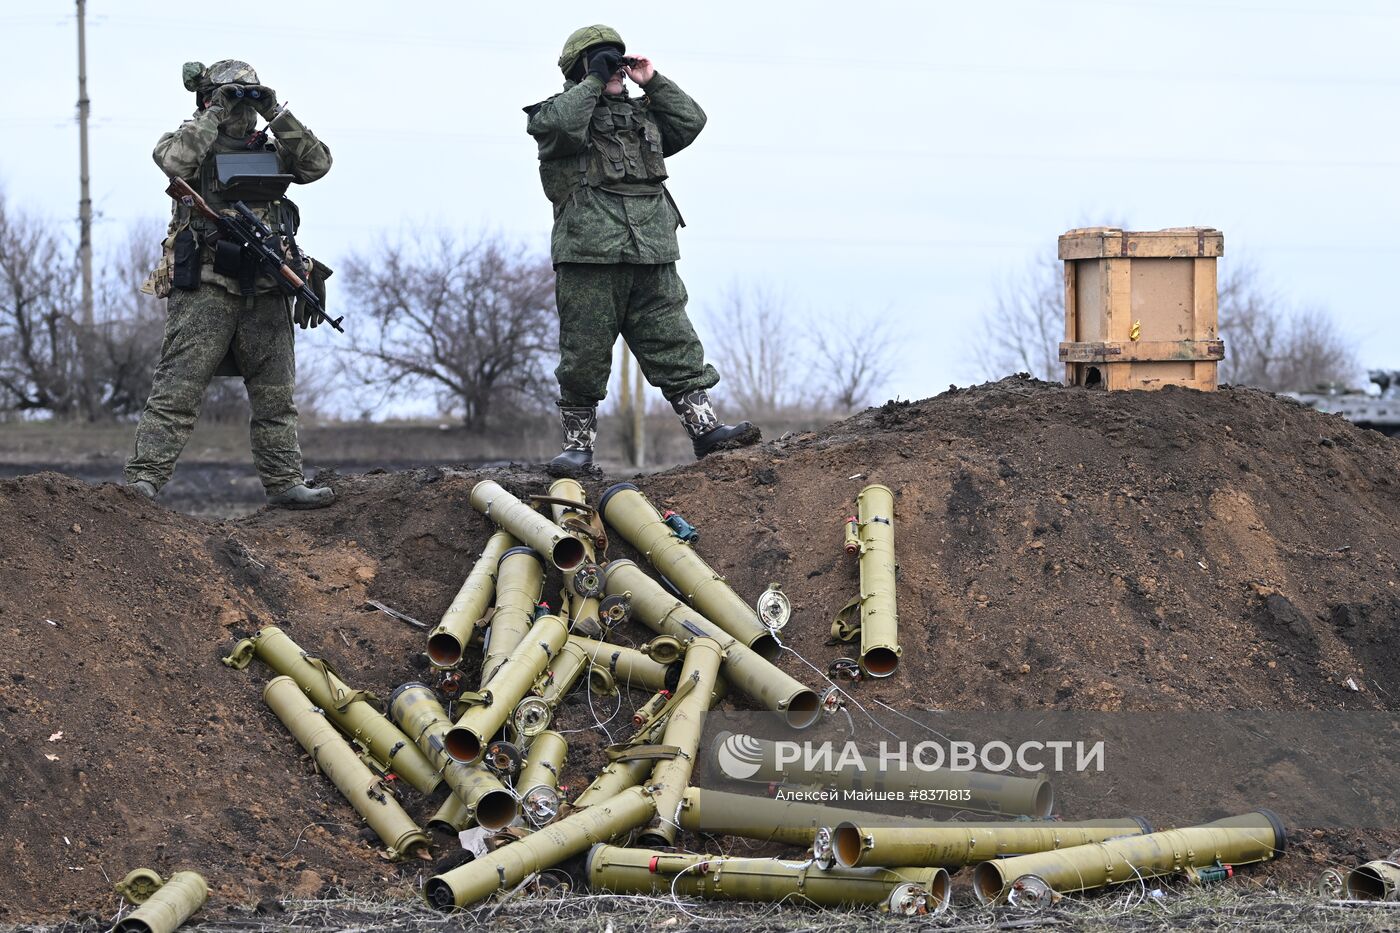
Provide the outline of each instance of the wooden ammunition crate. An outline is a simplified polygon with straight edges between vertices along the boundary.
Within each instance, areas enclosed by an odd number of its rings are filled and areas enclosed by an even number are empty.
[[[1158,389],[1167,384],[1210,391],[1217,387],[1217,362],[1224,358],[1224,346],[1217,334],[1216,258],[1223,254],[1223,233],[1212,228],[1179,228],[1142,232],[1101,227],[1072,230],[1059,237],[1059,257],[1064,261],[1066,341],[1059,346],[1059,357],[1066,367],[1066,384],[1109,389]]]

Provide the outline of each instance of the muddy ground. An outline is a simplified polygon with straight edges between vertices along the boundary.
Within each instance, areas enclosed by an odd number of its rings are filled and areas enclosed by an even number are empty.
[[[844,650],[826,644],[831,615],[851,596],[856,570],[841,551],[841,524],[861,486],[880,481],[896,491],[903,663],[896,677],[852,688],[897,709],[1222,710],[1226,709],[1395,710],[1400,703],[1400,557],[1400,443],[1252,389],[1108,394],[1011,379],[914,403],[891,403],[832,426],[637,480],[652,499],[678,509],[704,531],[699,550],[747,598],[779,580],[798,609],[786,639],[819,668]],[[381,693],[426,673],[421,632],[365,605],[371,598],[433,623],[446,607],[491,529],[466,501],[473,482],[489,475],[516,491],[541,491],[548,480],[527,468],[480,471],[430,469],[333,477],[342,500],[320,513],[265,512],[219,522],[173,512],[112,485],[93,485],[52,472],[0,481],[0,821],[6,826],[8,871],[0,882],[0,922],[55,919],[116,908],[108,883],[138,864],[166,871],[197,865],[211,882],[211,912],[281,896],[412,895],[429,865],[384,863],[332,786],[314,774],[259,698],[265,671],[232,672],[218,662],[236,638],[274,622],[361,687]],[[1400,843],[1398,832],[1310,834],[1304,814],[1285,814],[1302,828],[1288,857],[1251,874],[1261,884],[1305,885],[1324,865],[1380,856]],[[565,779],[580,788],[600,763],[602,739],[578,737]],[[581,694],[561,714],[566,729],[592,727],[592,711]],[[795,655],[780,664],[809,684],[815,677]],[[409,790],[405,804],[421,820],[432,808]],[[621,475],[587,483],[593,496]]]

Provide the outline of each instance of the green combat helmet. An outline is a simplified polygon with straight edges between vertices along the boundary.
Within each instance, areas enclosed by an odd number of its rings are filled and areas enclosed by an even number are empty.
[[[245,62],[237,60],[220,60],[207,67],[200,62],[186,62],[182,70],[183,84],[187,90],[197,92],[228,84],[257,85],[261,84],[253,67]]]
[[[594,25],[581,28],[573,32],[566,40],[558,62],[561,71],[567,78],[578,64],[587,49],[600,44],[612,44],[617,46],[625,53],[626,49],[624,41],[615,29],[605,25]]]

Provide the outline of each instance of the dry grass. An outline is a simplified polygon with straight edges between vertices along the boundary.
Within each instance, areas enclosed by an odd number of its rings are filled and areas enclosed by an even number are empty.
[[[820,909],[795,905],[725,903],[657,897],[550,891],[547,895],[521,896],[446,917],[413,900],[355,899],[266,901],[257,909],[233,907],[187,928],[202,933],[272,933],[278,931],[381,933],[453,933],[485,927],[502,931],[556,930],[671,933],[741,928],[752,933],[859,933],[894,928],[952,931],[1047,930],[1084,931],[1217,931],[1221,930],[1316,931],[1323,933],[1396,930],[1400,925],[1400,904],[1337,906],[1306,890],[1263,890],[1241,882],[1202,889],[1166,886],[1159,897],[1150,893],[1155,886],[1123,887],[1098,896],[1067,898],[1054,907],[1031,915],[1011,908],[990,909],[959,903],[938,917],[892,918],[870,909]],[[53,926],[19,926],[0,929],[1,933],[105,933],[113,919],[92,917]]]

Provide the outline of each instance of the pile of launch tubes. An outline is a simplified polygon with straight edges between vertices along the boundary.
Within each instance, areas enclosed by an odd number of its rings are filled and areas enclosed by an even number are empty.
[[[430,836],[404,811],[393,787],[404,784],[425,795],[445,795],[427,827],[457,833],[477,825],[487,835],[474,859],[427,879],[422,894],[437,909],[463,908],[519,886],[571,859],[587,856],[573,880],[601,892],[864,906],[897,914],[938,914],[951,903],[951,870],[968,867],[976,902],[1035,907],[1074,892],[1171,873],[1201,882],[1229,877],[1236,867],[1280,856],[1287,836],[1277,816],[1263,809],[1204,825],[1157,832],[1140,817],[1074,822],[1050,820],[1051,800],[1045,779],[979,774],[977,786],[1003,820],[992,822],[935,821],[691,787],[705,715],[726,694],[775,713],[791,727],[805,729],[841,698],[837,687],[820,695],[772,663],[790,607],[778,591],[749,604],[698,553],[695,529],[680,516],[659,510],[631,483],[614,485],[590,508],[580,483],[565,479],[525,501],[490,480],[474,485],[469,502],[497,527],[425,646],[437,684],[404,683],[384,703],[347,683],[336,670],[272,625],[238,644],[224,663],[241,670],[256,659],[276,673],[263,692],[269,706],[378,836],[389,858],[430,857]],[[846,549],[860,558],[860,592],[832,627],[836,639],[860,640],[859,668],[865,677],[890,676],[898,666],[893,493],[883,485],[864,489],[847,524]],[[569,745],[552,727],[559,705],[576,688],[604,696],[638,690],[632,736],[607,748],[607,763],[572,800],[560,785]],[[735,835],[801,848],[803,854],[779,859],[688,853],[681,848],[682,834]],[[658,636],[639,649],[607,640],[627,618],[641,622]],[[606,560],[609,529],[623,537],[654,570],[655,578],[631,559]],[[564,575],[558,614],[540,602],[549,567]],[[757,778],[806,786],[837,778],[790,771]],[[480,683],[467,684],[461,667],[481,657]]]

